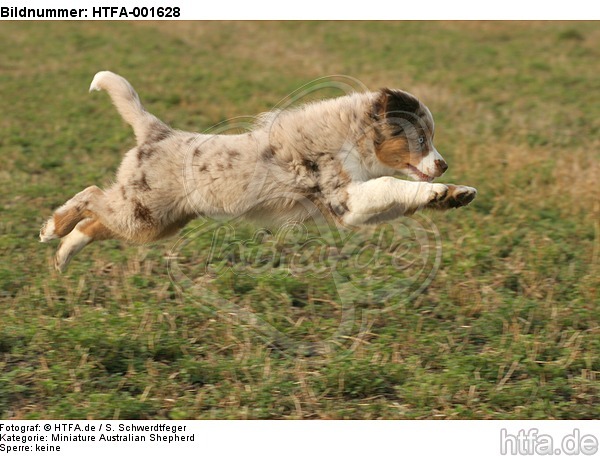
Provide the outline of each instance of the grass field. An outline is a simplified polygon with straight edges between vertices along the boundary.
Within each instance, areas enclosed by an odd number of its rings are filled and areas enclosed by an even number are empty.
[[[57,23],[6,22],[1,24],[0,101],[0,210],[0,418],[192,419],[201,418],[457,418],[461,419],[600,418],[600,252],[600,27],[598,23],[422,22],[396,23],[327,22],[317,23]],[[350,297],[329,278],[285,274],[276,268],[251,277],[225,272],[216,280],[197,288],[170,278],[165,257],[177,239],[139,248],[115,241],[90,246],[75,258],[67,274],[58,276],[51,265],[55,247],[37,243],[41,222],[69,197],[88,186],[109,184],[124,152],[135,142],[105,94],[86,94],[94,73],[103,69],[115,70],[133,82],[147,108],[176,128],[200,131],[226,119],[266,111],[303,84],[327,74],[350,75],[372,89],[390,85],[416,93],[431,109],[436,119],[436,145],[451,166],[441,180],[475,186],[480,194],[469,208],[424,215],[438,229],[442,248],[438,271],[426,290],[410,299],[400,293],[379,301],[377,291],[367,286]],[[301,344],[327,339],[337,331],[347,301],[355,311],[350,327],[332,349],[307,356],[293,349],[277,348],[242,312],[250,312],[277,333]],[[186,273],[194,270],[194,254],[210,246],[211,233],[194,231],[200,222],[187,226]],[[370,270],[353,271],[350,261],[344,267],[344,277],[368,282]],[[393,287],[398,276],[385,260],[379,278]],[[241,225],[235,235],[240,239],[251,236],[255,228]]]

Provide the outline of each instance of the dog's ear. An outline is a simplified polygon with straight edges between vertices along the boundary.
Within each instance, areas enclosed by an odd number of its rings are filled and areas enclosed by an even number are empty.
[[[382,120],[386,118],[400,118],[411,119],[418,114],[420,107],[420,103],[418,99],[409,93],[403,91],[384,88],[379,90],[376,100],[373,107],[373,114],[378,120]]]

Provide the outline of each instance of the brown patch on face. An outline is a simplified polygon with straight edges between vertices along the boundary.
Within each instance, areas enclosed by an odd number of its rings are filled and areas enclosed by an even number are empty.
[[[133,188],[141,192],[150,191],[151,189],[150,185],[148,184],[146,174],[142,174],[142,177],[138,180],[133,181],[132,184]]]
[[[154,223],[154,220],[151,213],[150,209],[139,201],[135,201],[134,206],[134,217],[139,221],[147,225],[150,225]]]
[[[378,160],[387,166],[398,170],[407,168],[407,164],[417,167],[420,163],[423,157],[423,154],[411,153],[407,138],[401,137],[384,140],[381,144],[376,145],[375,152]]]

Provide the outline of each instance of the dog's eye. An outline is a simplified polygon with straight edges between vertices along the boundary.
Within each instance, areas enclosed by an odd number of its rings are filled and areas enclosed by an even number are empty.
[[[425,140],[424,136],[420,136],[418,139],[418,143],[421,145],[424,144]]]

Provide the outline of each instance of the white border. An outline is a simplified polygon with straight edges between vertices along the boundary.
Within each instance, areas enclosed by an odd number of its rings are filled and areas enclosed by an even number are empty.
[[[60,456],[107,456],[131,455],[137,453],[148,455],[226,455],[289,456],[332,455],[355,456],[392,454],[427,455],[449,455],[472,456],[510,454],[530,455],[547,454],[537,446],[541,438],[552,439],[552,455],[583,454],[592,455],[599,454],[598,445],[600,434],[597,422],[591,421],[339,421],[94,421],[60,421],[33,420],[29,421],[0,421],[0,434],[7,434],[6,425],[29,426],[39,425],[37,431],[10,434],[45,436],[46,444],[60,445]],[[139,426],[144,425],[185,426],[185,430],[176,435],[194,436],[194,442],[150,442],[150,432],[117,432],[119,424]],[[56,434],[56,426],[66,429],[59,434],[95,435],[96,442],[73,442],[51,443],[51,434]],[[107,436],[144,435],[146,442],[99,442],[101,433]],[[573,449],[574,435],[582,442],[587,438],[588,450],[590,439],[596,442],[595,452],[586,451],[581,446],[573,451],[565,451],[564,441],[568,440],[567,449]],[[8,454],[40,454],[31,449],[27,452],[13,452]],[[162,437],[176,434],[165,430],[159,433]],[[18,445],[19,443],[2,441],[0,444]],[[107,425],[113,428],[107,433]],[[82,430],[74,429],[77,424]]]
[[[169,0],[161,1],[122,0],[115,2],[85,0],[80,2],[70,1],[39,1],[9,0],[1,6],[37,8],[83,8],[102,7],[123,7],[127,8],[140,7],[178,6],[181,10],[180,20],[357,20],[589,20],[600,19],[600,3],[580,0],[561,1],[551,0],[546,2],[538,1],[507,0],[492,2],[461,0],[435,0],[423,1],[381,0],[377,2],[359,1],[352,2],[313,0],[293,1],[237,0],[201,2]],[[131,17],[113,17],[112,20],[131,20]],[[86,19],[93,20],[90,14]]]

